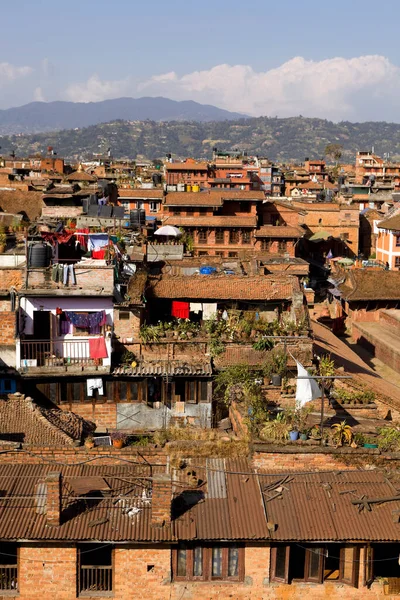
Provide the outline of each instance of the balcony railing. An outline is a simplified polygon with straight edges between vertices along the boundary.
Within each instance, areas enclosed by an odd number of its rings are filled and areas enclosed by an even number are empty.
[[[112,580],[112,566],[87,565],[81,565],[80,569],[79,586],[79,595],[92,595],[96,592],[112,592],[113,583]]]
[[[20,364],[21,368],[52,367],[50,368],[76,366],[84,368],[102,366],[103,359],[90,358],[89,340],[51,340],[31,341],[21,340],[20,345]]]
[[[10,591],[18,591],[18,582],[17,565],[0,565],[0,592],[5,590]]]

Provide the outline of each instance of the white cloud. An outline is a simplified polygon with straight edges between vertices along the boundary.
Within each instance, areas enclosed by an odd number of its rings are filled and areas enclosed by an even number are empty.
[[[0,87],[4,86],[18,79],[26,76],[32,73],[33,71],[32,67],[26,66],[18,67],[6,62],[2,62],[0,65]]]
[[[101,101],[106,99],[117,98],[126,95],[132,95],[133,91],[134,85],[130,77],[121,80],[109,81],[106,80],[102,81],[96,73],[85,82],[72,84],[66,88],[65,96],[68,100],[76,102],[92,102]]]
[[[319,61],[308,61],[301,57],[295,57],[277,68],[262,72],[255,72],[252,67],[244,65],[231,66],[226,64],[219,65],[205,71],[196,71],[179,77],[173,72],[155,76],[140,85],[140,92],[152,95],[162,94],[175,99],[191,99],[203,102],[213,103],[224,108],[253,115],[286,116],[299,115],[321,117],[336,119],[356,117],[361,99],[358,95],[363,94],[362,103],[363,112],[371,103],[371,97],[386,99],[393,103],[393,92],[400,89],[400,69],[383,56],[373,55],[349,59],[336,58]]]
[[[178,100],[193,100],[256,116],[293,116],[301,114],[305,116],[326,118],[335,120],[398,119],[397,98],[400,91],[400,69],[383,56],[371,55],[348,59],[339,57],[320,61],[307,60],[301,57],[295,57],[275,69],[257,72],[251,66],[220,64],[208,70],[196,71],[180,76],[173,71],[154,76],[138,84],[132,76],[115,81],[102,79],[95,74],[85,82],[71,84],[64,93],[69,100],[85,102],[96,101],[124,96],[163,96]]]
[[[41,87],[36,87],[33,94],[34,100],[38,102],[45,102],[45,99],[43,91]]]

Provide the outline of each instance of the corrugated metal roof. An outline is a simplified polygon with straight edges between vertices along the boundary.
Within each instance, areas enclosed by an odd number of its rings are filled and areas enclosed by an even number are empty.
[[[203,458],[202,465],[194,466],[201,486],[196,490],[189,485],[185,471],[175,470],[173,477],[172,525],[158,528],[151,526],[151,478],[155,472],[164,472],[165,467],[142,465],[107,466],[77,465],[56,467],[63,475],[62,525],[55,527],[47,526],[41,494],[45,488],[42,484],[47,473],[55,470],[55,465],[0,465],[0,540],[61,540],[82,541],[86,540],[155,542],[184,540],[241,539],[264,539],[268,537],[261,497],[256,476],[246,476],[235,474],[250,471],[250,466],[246,460],[212,459],[206,462]]]
[[[352,499],[393,497],[398,494],[396,487],[382,473],[361,471],[284,475],[253,474],[247,459],[195,459],[186,461],[185,469],[174,469],[173,477],[172,523],[163,527],[151,527],[151,498],[152,478],[156,472],[165,472],[165,467],[144,464],[113,466],[76,465],[57,467],[63,474],[62,524],[57,527],[47,527],[41,495],[45,488],[42,484],[47,473],[55,470],[55,465],[9,464],[0,465],[0,540],[37,540],[171,542],[179,540],[247,540],[268,539],[279,541],[398,541],[400,532],[400,524],[394,522],[393,516],[400,508],[400,500],[371,505],[371,510],[359,511],[358,505],[352,504]],[[194,471],[198,480],[194,488],[190,485],[188,475],[193,476]],[[276,531],[268,531],[267,522],[276,524]]]
[[[225,463],[224,459],[218,458],[208,458],[207,461],[207,473],[208,491],[207,498],[226,498],[227,496],[226,480],[225,467]]]
[[[206,490],[202,489],[205,496],[204,501],[200,501],[188,511],[174,521],[174,533],[178,539],[189,540],[197,539],[202,540],[231,540],[268,539],[268,534],[264,510],[257,477],[249,475],[241,475],[252,471],[247,459],[224,459],[224,473],[219,472],[218,462],[214,463],[208,459],[205,467],[199,468],[199,459],[195,459],[196,473],[207,482]],[[217,490],[218,482],[222,483],[223,474],[226,481],[226,496]],[[211,478],[211,488],[208,476],[213,469],[217,470]]]
[[[212,367],[210,362],[192,362],[172,360],[168,361],[146,361],[139,364],[135,367],[120,366],[113,371],[113,375],[122,375],[134,377],[159,376],[212,376]]]
[[[358,505],[352,504],[352,500],[358,500],[364,496],[368,498],[380,498],[397,496],[396,490],[383,474],[363,471],[357,472],[345,472],[290,476],[282,485],[270,485],[279,481],[279,475],[271,476],[260,476],[261,488],[270,487],[263,494],[268,521],[276,524],[276,530],[271,535],[272,539],[279,541],[297,540],[302,541],[343,541],[347,540],[378,541],[392,541],[400,539],[400,524],[393,522],[392,511],[400,509],[400,501],[371,505],[371,512],[365,509],[359,512]],[[282,490],[281,495],[274,497],[281,486]]]

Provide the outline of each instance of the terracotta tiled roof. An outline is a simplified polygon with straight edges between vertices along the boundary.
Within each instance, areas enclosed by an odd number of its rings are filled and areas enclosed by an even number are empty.
[[[256,231],[255,236],[258,237],[283,238],[299,238],[304,235],[304,231],[297,227],[289,226],[279,226],[267,225],[261,227]]]
[[[322,190],[324,186],[322,183],[312,182],[314,181],[310,181],[306,183],[302,183],[297,186],[299,189],[318,190]]]
[[[0,190],[0,209],[5,212],[20,213],[25,213],[30,221],[32,221],[39,217],[44,206],[42,199],[42,192],[18,190],[12,191],[6,191]]]
[[[79,416],[71,412],[65,412],[57,408],[52,409],[42,408],[35,404],[32,399],[20,394],[10,394],[7,399],[0,400],[0,440],[16,441],[27,444],[43,446],[73,445],[76,441],[81,441],[84,435],[95,429],[93,425],[87,422]]]
[[[273,300],[291,299],[294,291],[299,287],[297,278],[289,276],[280,278],[265,276],[208,275],[198,275],[189,276],[172,276],[164,275],[160,277],[150,277],[146,295],[158,298],[181,299],[228,300],[262,300],[266,301]]]
[[[343,284],[339,285],[338,288],[344,298],[350,301],[377,300],[400,300],[400,271],[370,270],[356,269],[348,272],[346,280]]]
[[[222,206],[223,202],[220,192],[208,191],[204,192],[171,192],[167,194],[165,201],[165,206],[204,206],[217,207]]]
[[[219,216],[209,215],[211,216],[189,217],[175,216],[171,215],[163,219],[163,225],[168,225],[188,227],[243,227],[256,228],[257,217],[237,216]]]
[[[159,189],[133,189],[119,188],[118,193],[119,198],[123,198],[144,199],[148,198],[151,199],[162,199],[164,195],[163,190]]]
[[[400,231],[400,214],[398,214],[381,221],[377,224],[378,228],[383,229],[396,231]]]
[[[129,299],[128,304],[132,305],[137,304],[141,305],[143,302],[143,295],[145,288],[148,275],[143,271],[138,271],[132,276],[130,278],[128,282],[127,295],[128,293]]]
[[[167,171],[183,170],[190,171],[188,170],[198,171],[202,170],[207,172],[208,166],[207,162],[194,162],[188,161],[190,162],[170,163],[165,163],[165,167]]]
[[[233,190],[221,190],[221,196],[223,200],[233,200],[237,199],[240,200],[265,200],[266,197],[263,191],[258,191]]]
[[[66,176],[66,180],[68,181],[89,182],[93,182],[97,181],[98,177],[89,174],[84,171],[76,171]]]

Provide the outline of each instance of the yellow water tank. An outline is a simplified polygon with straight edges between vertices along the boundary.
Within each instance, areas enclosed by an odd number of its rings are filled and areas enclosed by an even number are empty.
[[[200,186],[198,185],[193,185],[192,188],[192,192],[199,192],[200,190]]]
[[[191,192],[192,190],[192,186],[190,185],[186,185],[186,190],[187,192]]]

